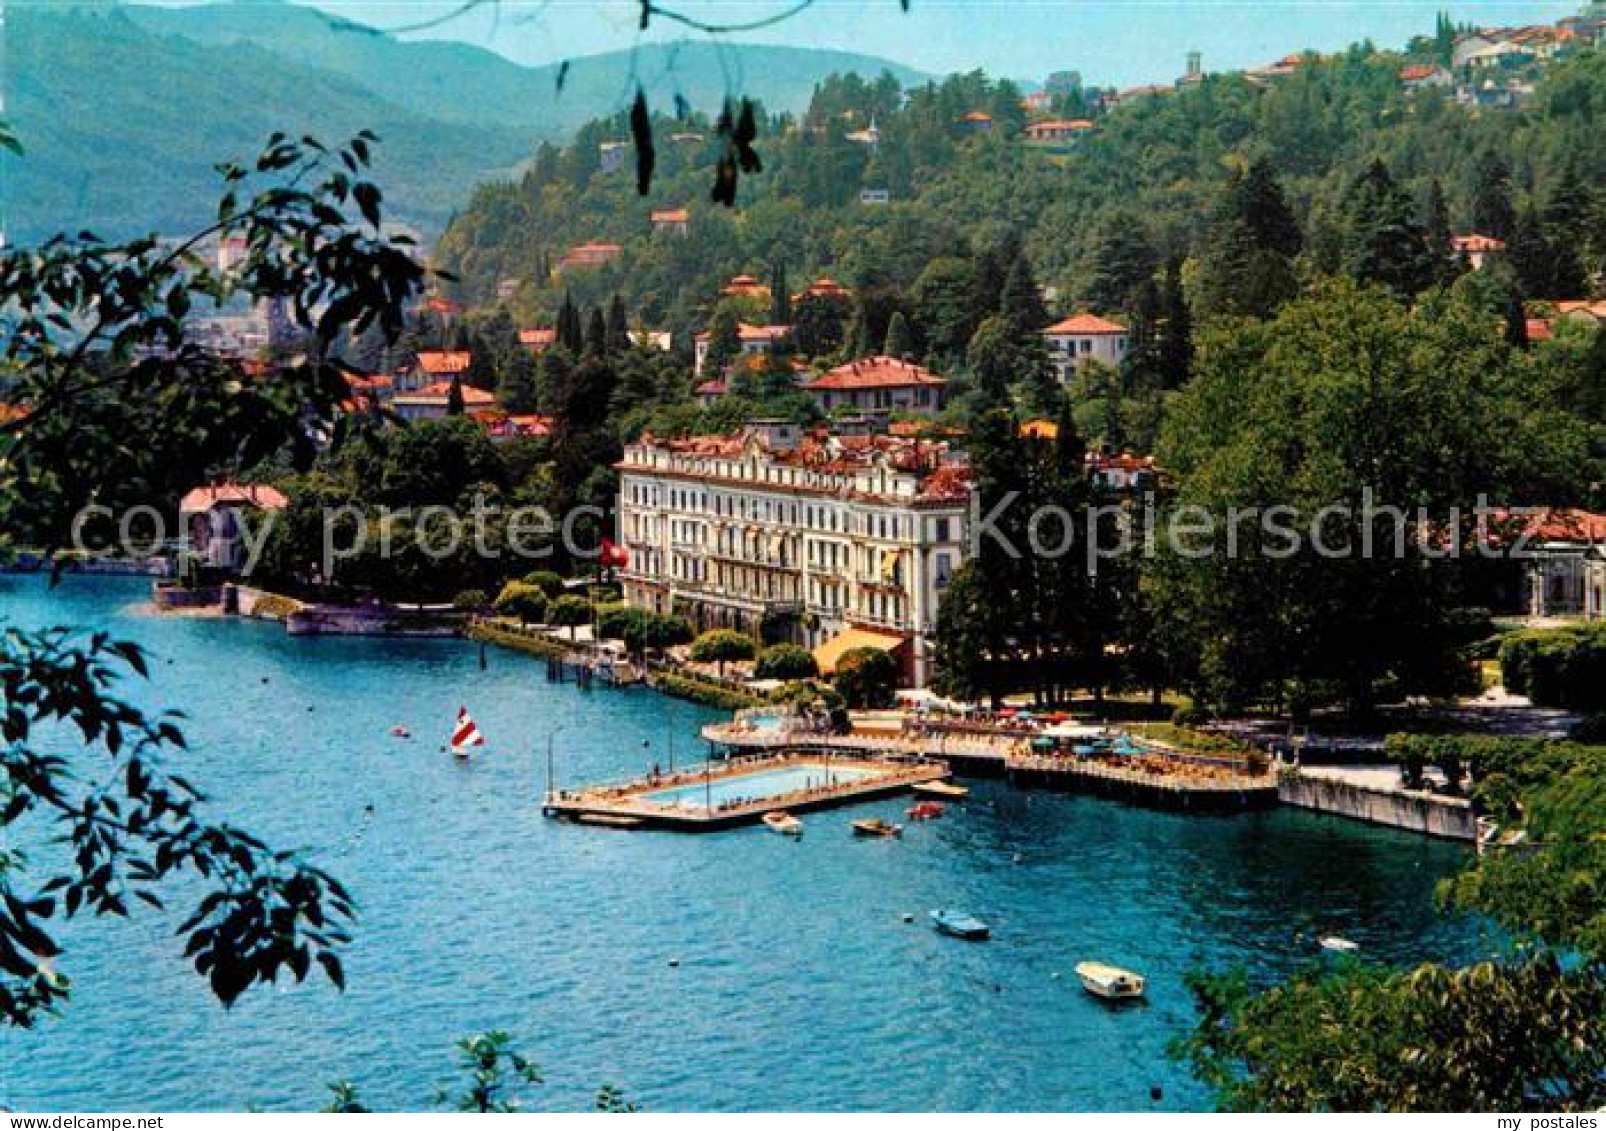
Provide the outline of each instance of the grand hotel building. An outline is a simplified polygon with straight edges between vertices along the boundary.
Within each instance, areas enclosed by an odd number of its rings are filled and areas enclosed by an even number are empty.
[[[625,449],[620,470],[619,535],[630,556],[620,575],[630,605],[687,616],[698,628],[731,627],[756,634],[768,616],[815,653],[824,672],[849,648],[871,646],[890,651],[900,662],[906,683],[921,687],[930,675],[930,641],[939,600],[966,553],[972,478],[963,456],[943,443],[880,435],[855,436],[806,433],[791,425],[753,425],[738,435],[667,440],[645,436]]]

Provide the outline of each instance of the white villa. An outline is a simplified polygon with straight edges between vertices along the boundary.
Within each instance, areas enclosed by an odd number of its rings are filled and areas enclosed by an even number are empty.
[[[1126,326],[1086,313],[1081,313],[1058,322],[1041,331],[1059,378],[1063,382],[1070,382],[1079,370],[1094,361],[1114,367],[1120,365],[1129,350],[1129,332]]]

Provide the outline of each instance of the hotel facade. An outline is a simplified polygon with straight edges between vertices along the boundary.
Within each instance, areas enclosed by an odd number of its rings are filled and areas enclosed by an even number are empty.
[[[923,687],[931,673],[931,638],[941,597],[965,557],[973,480],[963,457],[943,444],[890,437],[805,434],[794,425],[754,426],[737,435],[660,441],[648,435],[627,448],[619,465],[618,535],[630,558],[620,574],[625,598],[633,606],[685,616],[700,630],[725,626],[758,635],[763,625],[783,626],[787,637],[813,651],[827,674],[845,651],[862,646],[882,648],[899,660],[904,684]]]

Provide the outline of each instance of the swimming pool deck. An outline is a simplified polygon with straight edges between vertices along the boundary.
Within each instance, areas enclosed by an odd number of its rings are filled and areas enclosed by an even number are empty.
[[[729,751],[782,750],[803,740],[822,749],[867,756],[936,759],[959,771],[986,776],[1003,776],[1022,785],[1051,789],[1071,789],[1108,795],[1165,808],[1223,810],[1258,809],[1278,804],[1278,783],[1275,774],[1252,775],[1223,769],[1217,759],[1192,756],[1146,739],[1158,755],[1175,760],[1175,773],[1161,773],[1152,765],[1157,757],[1127,765],[1106,760],[1021,752],[1020,736],[969,734],[922,735],[886,735],[858,734],[799,737],[778,731],[721,723],[703,727],[703,739]]]
[[[673,774],[551,793],[543,800],[544,815],[619,828],[647,827],[685,831],[713,831],[759,822],[768,813],[784,810],[796,813],[892,795],[950,775],[947,766],[937,762],[853,756],[825,748],[709,763]],[[758,779],[782,771],[817,767],[854,773],[854,779],[817,787],[713,805],[680,805],[655,799],[655,795],[718,785],[724,790],[746,778]]]

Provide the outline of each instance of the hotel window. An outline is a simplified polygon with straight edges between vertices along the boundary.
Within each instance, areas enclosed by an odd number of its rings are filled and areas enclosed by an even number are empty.
[[[952,565],[951,556],[945,552],[940,552],[933,556],[934,587],[940,591],[946,589],[952,580]]]

